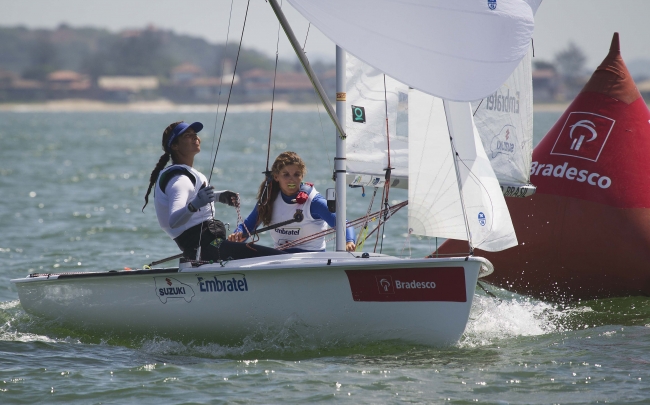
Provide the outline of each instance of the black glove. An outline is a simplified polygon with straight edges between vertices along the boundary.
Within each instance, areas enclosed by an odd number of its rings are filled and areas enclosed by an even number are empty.
[[[237,193],[227,190],[224,190],[216,192],[217,196],[217,200],[221,203],[231,206],[238,206],[239,204],[239,198]]]

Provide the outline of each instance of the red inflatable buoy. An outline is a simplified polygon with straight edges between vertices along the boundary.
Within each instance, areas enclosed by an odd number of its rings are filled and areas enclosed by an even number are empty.
[[[495,272],[485,280],[515,292],[546,300],[565,301],[636,295],[650,295],[650,113],[621,57],[618,33],[614,33],[609,53],[577,97],[533,151],[531,182],[538,187],[536,194],[526,199],[506,198],[519,243],[516,247],[500,252],[475,251],[476,255],[488,258],[495,265]],[[449,240],[440,248],[441,252],[457,252],[466,249],[466,242]]]

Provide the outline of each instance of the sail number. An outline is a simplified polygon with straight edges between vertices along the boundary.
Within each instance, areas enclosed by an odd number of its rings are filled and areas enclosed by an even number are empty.
[[[513,197],[522,198],[527,197],[528,193],[530,189],[525,187],[521,187],[501,186],[501,187],[504,197]]]
[[[497,140],[497,150],[501,152],[505,152],[514,153],[514,143],[501,141]]]

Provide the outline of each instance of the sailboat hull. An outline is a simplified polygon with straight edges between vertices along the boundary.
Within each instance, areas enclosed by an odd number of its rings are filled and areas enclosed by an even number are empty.
[[[492,267],[487,260],[476,257],[417,260],[407,260],[381,255],[365,258],[346,253],[289,254],[281,259],[260,258],[231,261],[222,266],[218,264],[179,268],[40,276],[14,280],[23,307],[28,313],[76,328],[120,335],[161,336],[184,340],[236,343],[248,338],[268,339],[283,333],[298,334],[303,339],[325,342],[360,342],[394,340],[437,346],[454,344],[459,340],[466,326],[479,273]]]

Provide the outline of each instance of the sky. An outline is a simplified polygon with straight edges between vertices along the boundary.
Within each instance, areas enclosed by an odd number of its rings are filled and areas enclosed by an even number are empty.
[[[180,33],[204,38],[212,43],[223,43],[229,34],[229,43],[238,43],[247,2],[240,0],[0,0],[0,26],[14,26],[21,25],[31,28],[54,28],[63,23],[76,27],[97,27],[116,32],[131,28],[141,28],[150,25]],[[586,67],[593,70],[606,55],[614,32],[619,32],[621,40],[621,50],[624,60],[628,62],[637,59],[650,59],[650,25],[647,20],[650,15],[650,0],[543,0],[536,16],[534,38],[535,60],[553,61],[555,55],[573,41],[587,55]],[[278,24],[270,7],[264,0],[250,0],[243,45],[274,56],[276,51]],[[310,58],[330,60],[334,59],[334,44],[313,26],[309,30],[305,50]],[[300,42],[304,42],[309,23],[285,1],[283,8]],[[293,57],[293,52],[281,31],[279,53],[280,58]],[[231,2],[234,10],[230,14]]]

